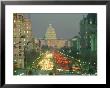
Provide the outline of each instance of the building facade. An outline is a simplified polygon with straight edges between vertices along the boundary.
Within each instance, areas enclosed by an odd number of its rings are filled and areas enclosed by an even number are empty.
[[[46,40],[53,39],[57,39],[56,36],[55,28],[53,28],[52,24],[49,24],[49,25],[46,32],[45,37]]]
[[[16,62],[17,66],[17,68],[24,68],[25,64],[25,51],[27,48],[26,47],[30,45],[32,49],[33,47],[33,43],[34,41],[32,35],[32,30],[31,23],[30,19],[26,18],[24,15],[19,13],[18,15],[18,13],[14,13],[13,16],[13,54],[14,62]]]
[[[81,20],[80,25],[80,35],[81,39],[80,37],[81,50],[81,54],[84,59],[85,57],[85,60],[90,61],[88,58],[95,58],[97,54],[97,14],[93,13],[89,13],[88,15]]]
[[[80,37],[78,36],[73,37],[70,41],[71,41],[71,47],[75,49],[75,50],[79,52],[81,47],[80,44]]]
[[[45,35],[44,39],[38,39],[39,44],[37,44],[41,47],[44,46],[48,46],[50,48],[55,48],[59,49],[65,46],[70,47],[70,41],[69,41],[65,39],[63,39],[57,38],[57,33],[56,35],[55,28],[51,25],[53,24],[49,24],[49,25],[45,34]],[[40,41],[40,42],[39,43],[39,41]]]

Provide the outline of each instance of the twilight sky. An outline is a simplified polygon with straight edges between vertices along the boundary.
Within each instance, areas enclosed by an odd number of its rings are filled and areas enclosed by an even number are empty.
[[[33,33],[36,38],[43,38],[47,30],[49,24],[53,24],[52,25],[55,29],[56,35],[57,33],[57,38],[59,38],[68,39],[73,37],[77,35],[78,35],[78,33],[80,29],[80,24],[79,26],[80,21],[83,17],[84,14],[72,13],[29,13],[31,14],[27,14],[30,19],[31,19],[32,23],[32,29]]]

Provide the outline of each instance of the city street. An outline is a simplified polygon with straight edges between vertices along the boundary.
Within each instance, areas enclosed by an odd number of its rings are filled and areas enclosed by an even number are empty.
[[[54,51],[46,51],[45,53],[41,53],[41,54],[32,64],[30,70],[31,68],[32,73],[30,74],[35,75],[39,75],[37,74],[42,75],[63,75],[70,74],[74,74],[76,70],[79,71],[80,69],[80,67],[73,67],[73,69],[71,63],[72,63],[71,59],[70,59],[65,55],[63,53],[56,50]]]
[[[97,72],[97,14],[93,13],[89,13],[83,14],[84,13],[72,14],[50,14],[52,13],[46,14],[35,14],[27,13],[27,15],[22,13],[16,13],[14,14],[13,15],[13,42],[13,60],[13,74],[16,75],[20,76],[25,75],[95,75]],[[30,17],[27,16],[30,15]],[[45,17],[44,18],[44,19],[41,18]],[[41,24],[43,25],[38,25]]]
[[[36,60],[31,63],[33,64],[30,64],[30,67],[26,69],[20,69],[16,71],[15,70],[16,75],[87,75],[87,71],[85,70],[89,70],[89,67],[87,66],[89,63],[87,64],[86,62],[82,62],[79,60],[73,60],[72,61],[73,57],[71,57],[57,50],[49,51],[50,50],[43,52],[42,51],[39,57],[35,59]]]

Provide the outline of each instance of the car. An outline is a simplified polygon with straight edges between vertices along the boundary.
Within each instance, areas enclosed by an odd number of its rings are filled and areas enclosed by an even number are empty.
[[[78,66],[73,66],[72,69],[76,71],[76,70],[80,70],[80,67]]]

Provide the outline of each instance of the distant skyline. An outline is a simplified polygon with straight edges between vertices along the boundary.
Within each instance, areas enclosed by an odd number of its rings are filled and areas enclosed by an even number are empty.
[[[31,18],[32,26],[32,30],[33,34],[35,37],[36,38],[44,38],[46,32],[49,25],[49,24],[53,24],[52,25],[55,29],[56,35],[57,33],[57,38],[69,39],[77,35],[78,35],[78,33],[80,30],[80,21],[83,17],[83,16],[87,14],[84,13],[26,13],[28,14],[24,14],[29,17],[30,20]]]

